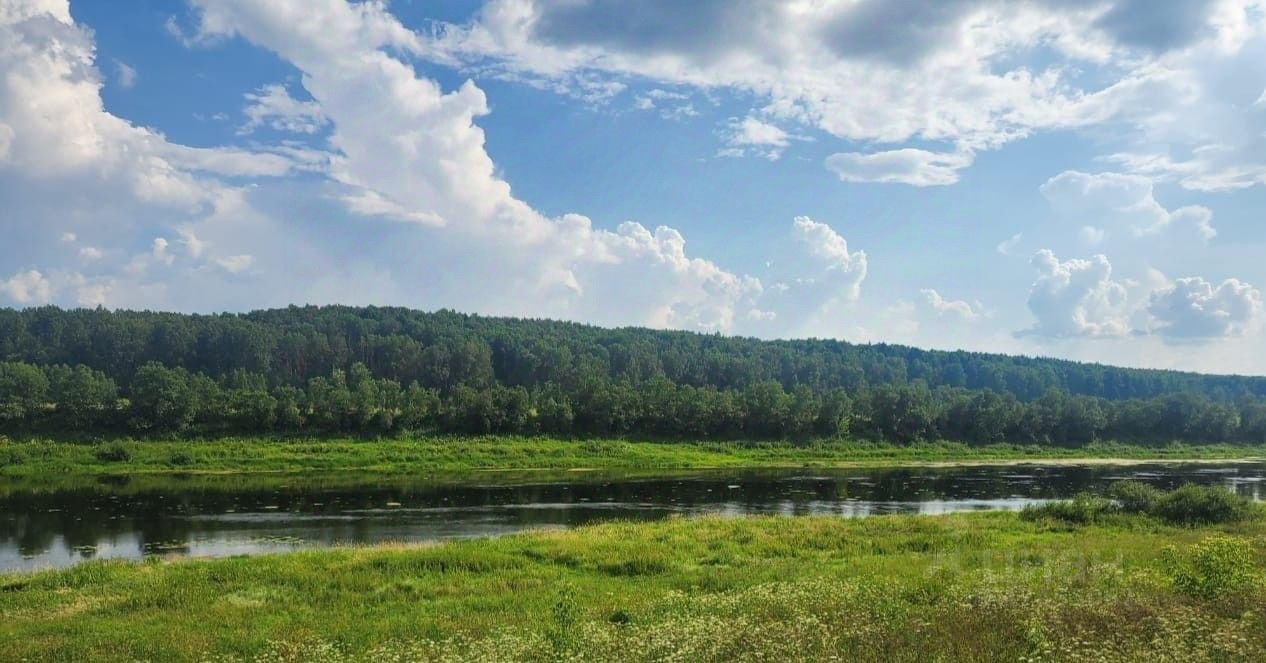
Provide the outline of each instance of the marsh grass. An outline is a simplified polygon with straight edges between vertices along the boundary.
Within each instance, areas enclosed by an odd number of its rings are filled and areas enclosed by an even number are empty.
[[[1260,613],[1266,530],[1261,521],[1177,527],[1154,518],[1119,514],[1112,521],[1073,526],[1049,519],[1028,521],[1008,512],[927,517],[893,516],[848,520],[826,517],[676,518],[654,523],[619,523],[428,546],[350,547],[258,557],[137,563],[97,561],[68,569],[0,577],[0,640],[14,660],[405,661],[667,660],[671,661],[902,660],[1266,660],[1266,626]],[[1234,571],[1213,593],[1189,591],[1180,574],[1213,578],[1221,558],[1232,558]]]
[[[1112,485],[1108,492],[1112,499],[1081,492],[1070,499],[1026,507],[1020,516],[1027,520],[1051,519],[1082,525],[1106,520],[1121,514],[1149,516],[1176,525],[1192,525],[1232,523],[1262,517],[1262,507],[1247,498],[1231,492],[1220,486],[1206,486],[1187,484],[1171,491],[1163,491],[1134,481],[1122,481]]]
[[[875,466],[905,464],[1096,459],[1212,460],[1266,457],[1266,447],[1223,445],[1149,447],[1104,443],[1077,448],[1064,448],[1000,444],[976,447],[960,443],[940,442],[900,445],[843,439],[799,442],[704,442],[609,439],[575,440],[544,437],[453,437],[409,436],[378,439],[328,438],[221,438],[202,440],[117,440],[102,443],[36,439],[14,440],[0,437],[0,477],[39,477],[73,474],[234,473],[338,471],[384,472],[435,472],[531,469],[670,469]]]

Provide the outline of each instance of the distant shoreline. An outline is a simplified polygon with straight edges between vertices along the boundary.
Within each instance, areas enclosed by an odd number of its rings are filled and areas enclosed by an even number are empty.
[[[1011,445],[971,446],[959,443],[935,442],[906,445],[840,440],[806,442],[672,442],[616,439],[574,440],[543,437],[422,437],[367,439],[228,438],[191,441],[112,440],[93,444],[42,440],[15,441],[0,439],[0,479],[66,475],[162,474],[230,474],[332,472],[384,473],[447,472],[491,473],[508,471],[697,470],[808,468],[927,467],[1055,465],[1136,465],[1154,463],[1266,463],[1266,446],[1202,445],[1172,445],[1161,447],[1108,443],[1072,448]]]

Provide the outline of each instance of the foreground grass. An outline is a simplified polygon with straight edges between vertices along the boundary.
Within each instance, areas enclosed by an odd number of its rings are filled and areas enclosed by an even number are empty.
[[[1179,528],[1142,516],[1117,516],[1086,526],[1005,512],[931,517],[899,516],[849,520],[824,517],[696,518],[641,524],[618,523],[424,547],[346,548],[258,557],[145,563],[95,562],[64,570],[0,577],[0,658],[15,660],[249,660],[272,661],[419,660],[920,660],[1266,660],[1265,527],[1260,519],[1232,525]],[[1243,553],[1235,576],[1205,592],[1190,592],[1182,574],[1221,574],[1217,555],[1211,566],[1192,551],[1225,549]]]
[[[1081,460],[1216,460],[1266,457],[1266,446],[1205,445],[1193,446],[1178,444],[1156,447],[1103,443],[1077,448],[1012,445],[973,446],[947,442],[901,445],[844,440],[805,442],[665,442],[618,440],[568,440],[552,438],[483,436],[479,437],[406,437],[375,440],[235,438],[194,441],[113,441],[94,443],[40,440],[0,440],[0,477],[42,477],[65,474],[230,473],[348,470],[371,472],[447,472],[481,470],[546,469],[678,469],[808,467],[853,467],[916,464]]]

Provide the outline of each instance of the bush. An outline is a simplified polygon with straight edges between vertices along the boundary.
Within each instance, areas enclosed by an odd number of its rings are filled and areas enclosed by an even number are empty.
[[[1151,513],[1156,503],[1163,495],[1162,491],[1148,485],[1135,481],[1122,481],[1113,484],[1110,488],[1109,495],[1116,500],[1123,512],[1130,513]]]
[[[168,461],[170,465],[177,466],[186,466],[194,464],[195,460],[191,455],[185,452],[176,452],[171,455]]]
[[[1188,525],[1236,522],[1247,519],[1254,511],[1252,503],[1246,498],[1237,495],[1223,488],[1188,484],[1173,491],[1161,494],[1148,513],[1170,523]]]
[[[1115,501],[1081,492],[1069,501],[1059,501],[1025,508],[1021,515],[1026,521],[1048,518],[1076,524],[1089,524],[1115,513],[1148,515],[1176,525],[1189,525],[1231,523],[1249,519],[1260,512],[1252,501],[1217,486],[1202,486],[1187,484],[1173,491],[1165,492],[1137,482],[1125,481],[1111,485],[1109,493]]]
[[[1021,514],[1022,518],[1030,521],[1044,518],[1048,518],[1078,524],[1087,524],[1095,522],[1115,510],[1115,505],[1110,500],[1085,493],[1078,493],[1071,501],[1055,501],[1036,506],[1027,506]]]
[[[1173,547],[1166,548],[1164,556],[1167,570],[1175,587],[1180,593],[1197,598],[1214,599],[1250,589],[1257,581],[1254,565],[1252,543],[1246,539],[1224,536],[1215,536],[1196,544],[1185,552]]]
[[[96,459],[102,462],[125,462],[131,459],[131,455],[127,448],[120,444],[114,444],[102,447],[96,450],[95,455]]]

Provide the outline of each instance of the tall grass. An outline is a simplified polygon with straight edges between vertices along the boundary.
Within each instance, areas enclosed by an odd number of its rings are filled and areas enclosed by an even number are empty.
[[[261,557],[144,563],[98,562],[63,570],[0,577],[0,657],[16,660],[310,661],[621,660],[729,661],[734,660],[1106,660],[1266,660],[1266,625],[1262,618],[1265,525],[1259,519],[1215,526],[1176,527],[1131,514],[1073,529],[1045,518],[1028,522],[1009,512],[931,517],[899,516],[852,520],[825,517],[681,518],[652,523],[620,523],[422,547],[389,546],[331,549]]]

